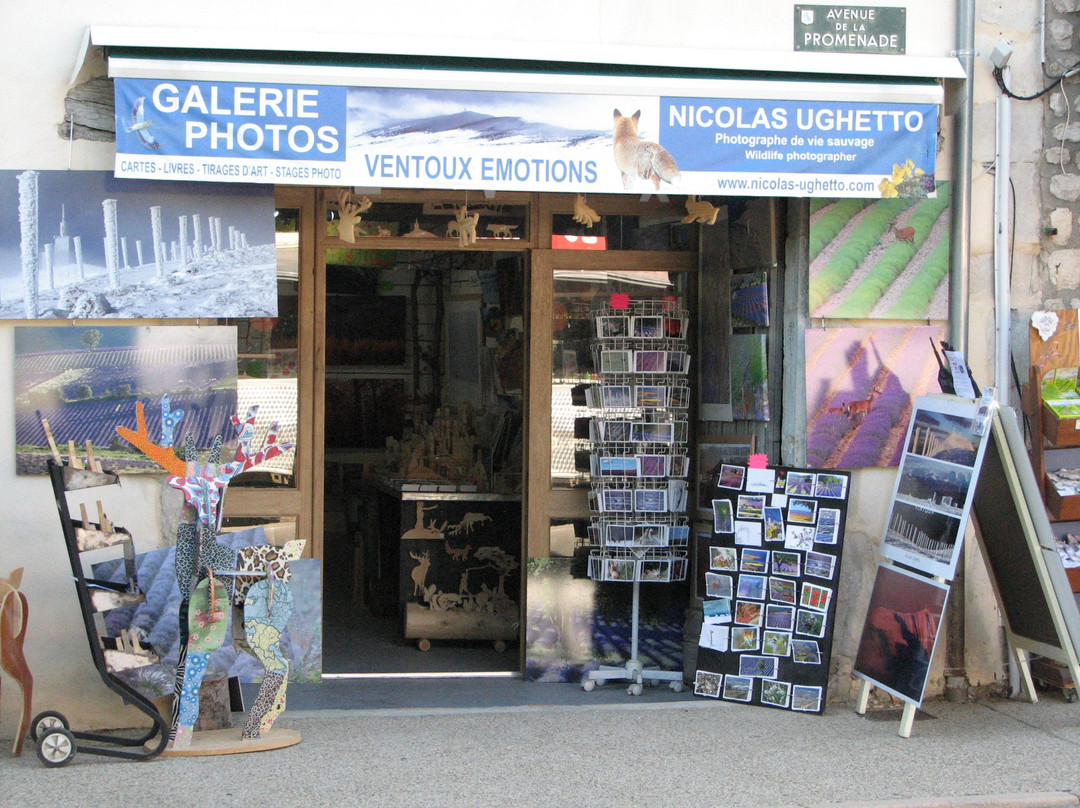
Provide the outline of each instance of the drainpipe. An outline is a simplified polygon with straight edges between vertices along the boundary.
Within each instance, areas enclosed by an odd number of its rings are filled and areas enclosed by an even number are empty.
[[[967,307],[970,252],[972,128],[973,108],[975,0],[958,0],[957,37],[958,49],[955,54],[961,62],[965,75],[958,91],[962,96],[955,112],[950,235],[950,271],[949,340],[953,347],[967,355],[968,337]],[[968,688],[965,653],[965,597],[963,556],[961,554],[953,582],[949,608],[946,615],[946,635],[947,641],[945,695],[951,701],[966,701]]]

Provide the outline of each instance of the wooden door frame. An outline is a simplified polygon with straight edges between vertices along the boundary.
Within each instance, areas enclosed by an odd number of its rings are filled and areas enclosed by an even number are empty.
[[[321,558],[323,554],[322,473],[322,374],[316,372],[316,350],[322,337],[322,329],[311,301],[317,301],[314,269],[316,226],[314,188],[276,186],[275,191],[275,207],[299,210],[297,377],[297,425],[293,488],[261,488],[231,487],[225,502],[225,517],[278,518],[295,518],[297,538],[306,539],[305,556]]]

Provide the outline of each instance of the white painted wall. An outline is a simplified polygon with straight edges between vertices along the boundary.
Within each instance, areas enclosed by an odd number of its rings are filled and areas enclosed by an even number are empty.
[[[36,3],[6,3],[0,38],[0,62],[6,123],[0,169],[111,169],[113,156],[112,143],[66,142],[55,135],[86,25],[105,25],[189,28],[194,24],[227,31],[316,32],[433,40],[477,40],[478,56],[484,41],[552,41],[552,56],[574,51],[567,42],[585,53],[595,43],[634,48],[677,48],[707,56],[714,50],[792,52],[793,10],[789,0],[684,0],[674,4],[641,0],[516,0],[489,7],[450,6],[443,2],[358,3],[329,0],[307,10],[284,0],[224,3],[219,0],[191,0],[177,5],[120,0],[90,3],[81,0],[46,0]],[[31,602],[27,656],[36,680],[35,709],[60,708],[80,727],[115,726],[130,721],[144,723],[135,709],[118,714],[119,700],[102,686],[91,666],[48,483],[44,479],[17,477],[14,472],[13,402],[10,394],[0,396],[0,438],[0,509],[6,527],[0,535],[0,575],[24,565],[23,589]],[[894,476],[892,471],[874,470],[856,473],[844,575],[848,593],[841,589],[841,655],[853,653],[873,575],[876,549]],[[975,207],[979,251],[973,265],[971,312],[973,365],[980,378],[990,378],[984,336],[993,312],[985,260],[991,242],[987,231],[991,178],[980,177]],[[907,54],[945,58],[954,48],[955,13],[952,4],[933,0],[908,1]],[[131,530],[140,549],[156,539],[163,529],[158,515],[160,480],[124,478],[124,498],[108,504],[111,518]],[[980,639],[968,667],[977,683],[992,680],[999,670],[993,645],[996,617],[989,607],[968,618]],[[986,4],[1008,21],[982,19],[979,48],[988,53],[992,27],[1005,24],[1032,35],[1032,14],[1012,11],[1036,6],[1035,0],[1011,0]],[[13,334],[11,325],[0,325],[0,390],[13,390]],[[17,718],[13,686],[5,680],[0,708],[0,738],[11,738]],[[100,55],[91,53],[77,80],[105,74]],[[992,92],[987,71],[981,69],[979,99],[983,103]],[[981,141],[975,164],[987,158]],[[993,127],[976,125],[978,136]]]

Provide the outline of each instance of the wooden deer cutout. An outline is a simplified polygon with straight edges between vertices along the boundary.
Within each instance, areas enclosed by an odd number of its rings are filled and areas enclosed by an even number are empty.
[[[353,202],[351,192],[344,190],[338,190],[338,207],[340,220],[338,226],[338,238],[351,244],[355,243],[356,229],[361,220],[362,214],[372,207],[373,203],[367,196],[363,196],[359,202]]]
[[[13,747],[13,753],[16,757],[21,755],[24,740],[30,729],[33,680],[23,652],[28,613],[28,605],[24,594],[19,589],[24,568],[17,568],[6,579],[0,579],[0,666],[15,679],[22,696],[20,720]]]
[[[479,213],[469,213],[467,207],[463,205],[456,209],[455,220],[447,224],[447,237],[457,236],[461,248],[477,243],[477,227],[479,219]]]

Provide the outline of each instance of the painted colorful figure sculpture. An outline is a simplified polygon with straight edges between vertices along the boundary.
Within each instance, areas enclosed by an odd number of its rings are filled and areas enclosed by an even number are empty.
[[[157,445],[149,437],[142,403],[136,405],[136,431],[118,426],[117,433],[171,474],[167,483],[183,493],[191,519],[177,526],[176,573],[181,595],[180,617],[181,651],[176,673],[173,747],[180,748],[188,745],[198,710],[198,694],[209,653],[222,645],[229,634],[229,601],[244,606],[251,587],[262,581],[290,608],[273,611],[269,597],[265,615],[254,616],[259,607],[253,606],[253,626],[265,621],[277,626],[277,642],[291,612],[292,595],[288,590],[288,561],[299,557],[304,542],[292,542],[287,548],[247,547],[237,552],[217,541],[218,514],[223,492],[233,477],[292,448],[292,444],[278,444],[278,424],[270,426],[263,446],[252,452],[257,407],[251,407],[243,420],[234,415],[231,420],[238,438],[235,458],[229,463],[220,463],[221,437],[216,440],[205,463],[199,463],[193,437],[186,437],[183,460],[173,450],[173,433],[184,412],[171,410],[167,395],[162,400],[162,439]],[[283,708],[287,673],[278,680],[279,667],[275,662],[265,679],[242,737],[255,738],[268,729]],[[258,652],[248,636],[247,641],[238,643],[265,664],[276,657],[267,638],[259,638],[267,653]],[[280,701],[281,709],[270,709]],[[273,694],[263,699],[264,690]],[[250,574],[239,576],[238,569]],[[213,622],[215,631],[206,629]]]

